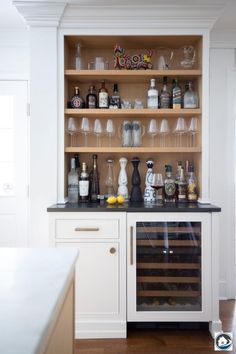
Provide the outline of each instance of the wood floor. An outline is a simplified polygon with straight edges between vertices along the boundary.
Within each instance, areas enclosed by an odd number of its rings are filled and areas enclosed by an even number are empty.
[[[190,354],[215,353],[213,340],[210,335],[207,329],[168,329],[161,328],[153,330],[141,330],[133,329],[128,331],[128,339],[109,339],[87,340],[76,340],[76,350],[75,354],[157,354]],[[236,338],[236,304],[234,300],[220,301],[220,315],[223,325],[223,331],[228,332],[233,332],[234,337]],[[234,351],[229,353],[236,353],[236,343],[235,345]]]

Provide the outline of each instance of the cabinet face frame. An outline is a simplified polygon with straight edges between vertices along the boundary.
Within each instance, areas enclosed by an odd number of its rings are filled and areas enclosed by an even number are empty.
[[[188,31],[183,29],[178,29],[174,30],[162,30],[158,29],[152,30],[134,32],[136,36],[142,35],[149,36],[171,36],[174,32],[176,36],[201,36],[202,42],[202,59],[201,64],[202,76],[201,83],[202,89],[201,96],[201,110],[202,114],[201,123],[202,127],[201,132],[201,151],[190,151],[194,163],[199,171],[198,175],[199,183],[201,187],[201,198],[200,202],[205,203],[209,203],[209,160],[209,136],[208,138],[209,130],[208,114],[209,112],[209,76],[209,35],[208,30],[201,29],[197,30],[189,29]],[[64,202],[67,194],[66,187],[67,183],[68,159],[72,152],[69,148],[65,153],[65,139],[66,138],[64,127],[65,126],[64,105],[65,98],[64,93],[64,89],[66,82],[64,72],[65,65],[64,58],[64,40],[65,36],[84,36],[88,35],[81,30],[71,29],[60,29],[58,32],[58,92],[59,101],[58,142],[58,202]],[[128,29],[123,31],[114,29],[109,35],[131,36],[133,35],[132,30]],[[177,153],[175,160],[179,159],[182,155],[182,159],[187,159],[189,158],[185,152]],[[147,152],[147,153],[141,150],[140,152],[143,157],[143,162],[151,152]],[[127,153],[123,153],[116,150],[112,153],[117,157]],[[98,36],[105,36],[109,34],[105,31],[99,31]],[[159,150],[153,152],[154,158],[160,151]],[[174,160],[175,153],[169,151],[169,152]],[[128,151],[128,157],[131,157],[132,152]],[[104,155],[104,151],[98,151],[103,155]],[[133,154],[139,154],[139,151],[138,151]],[[162,159],[165,159],[164,154]],[[201,163],[198,162],[200,158]]]
[[[211,317],[211,274],[211,224],[211,214],[207,213],[128,213],[127,216],[127,321],[154,321],[158,322],[165,321],[210,321]],[[201,247],[201,274],[202,286],[201,291],[202,307],[201,311],[136,311],[136,298],[137,300],[136,288],[136,222],[143,222],[149,222],[201,222],[201,238],[202,242]],[[133,229],[133,241],[131,238],[131,226]]]

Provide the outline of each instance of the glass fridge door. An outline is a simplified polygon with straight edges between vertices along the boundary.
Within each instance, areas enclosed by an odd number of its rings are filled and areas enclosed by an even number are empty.
[[[147,311],[202,311],[202,306],[201,267],[202,262],[201,239],[201,222],[188,222],[136,222],[136,302],[136,312]]]

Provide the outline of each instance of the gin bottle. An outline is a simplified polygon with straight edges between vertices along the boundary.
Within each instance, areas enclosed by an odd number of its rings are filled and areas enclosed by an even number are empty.
[[[71,168],[69,173],[68,174],[68,201],[71,203],[77,203],[78,201],[78,192],[79,188],[78,183],[78,174],[76,170],[75,159],[76,158],[71,158]]]

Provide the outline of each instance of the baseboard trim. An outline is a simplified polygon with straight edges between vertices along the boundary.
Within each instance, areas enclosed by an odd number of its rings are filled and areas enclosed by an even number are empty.
[[[126,321],[118,322],[106,322],[102,321],[94,322],[82,322],[76,321],[76,326],[75,335],[76,339],[86,339],[119,338],[126,338],[127,336],[127,325]]]

